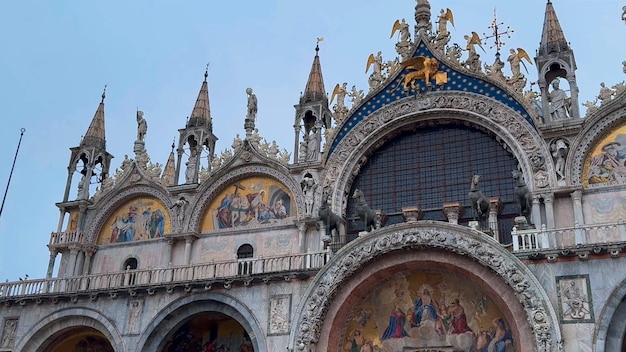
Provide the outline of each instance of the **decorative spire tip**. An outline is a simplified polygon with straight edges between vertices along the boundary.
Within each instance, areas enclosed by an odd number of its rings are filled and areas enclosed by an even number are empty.
[[[106,94],[106,91],[107,85],[105,84],[103,92],[101,97],[102,97],[101,103],[103,103],[106,96],[105,92]]]
[[[207,63],[205,72],[204,77],[205,78],[204,81],[206,82],[208,77],[208,73],[209,63]]]

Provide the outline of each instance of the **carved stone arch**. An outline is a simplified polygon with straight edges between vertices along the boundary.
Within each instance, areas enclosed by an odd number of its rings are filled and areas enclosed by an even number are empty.
[[[548,81],[546,75],[550,70],[550,69],[554,64],[558,64],[561,69],[565,71],[563,78],[567,80],[569,85],[572,85],[569,79],[574,73],[570,64],[562,59],[558,58],[553,58],[555,59],[550,60],[544,64],[541,70],[540,77],[543,80],[545,80],[547,85],[551,84],[554,79],[560,76],[551,77],[553,78]]]
[[[56,333],[66,330],[78,327],[87,327],[92,328],[103,334],[107,339],[115,351],[126,351],[121,335],[115,324],[99,312],[90,308],[83,307],[79,308],[72,308],[60,310],[46,316],[41,319],[20,337],[13,350],[25,352],[34,352],[42,350],[46,343],[50,343],[49,339],[54,337]]]
[[[175,218],[175,214],[172,213],[172,201],[163,191],[151,186],[143,185],[133,186],[110,193],[111,197],[104,202],[102,202],[103,206],[99,207],[94,218],[91,219],[87,229],[86,244],[95,244],[97,237],[100,233],[102,228],[111,215],[122,205],[127,201],[140,196],[149,196],[159,199],[165,206],[168,210],[168,214],[171,219]]]
[[[617,110],[607,115],[595,115],[585,124],[586,128],[579,133],[577,138],[573,141],[570,147],[570,152],[568,156],[573,155],[573,157],[568,157],[565,168],[567,172],[571,172],[570,178],[572,185],[582,185],[582,180],[583,164],[591,150],[599,140],[611,132],[612,129],[624,123],[624,119],[626,115],[624,111]]]
[[[201,190],[201,194],[196,203],[192,205],[191,214],[188,225],[190,230],[200,232],[202,218],[206,212],[207,208],[215,197],[226,187],[238,180],[250,176],[267,176],[276,179],[286,187],[292,193],[298,214],[304,214],[305,210],[304,205],[304,198],[301,191],[299,181],[294,180],[294,178],[275,168],[260,164],[254,165],[248,165],[236,168],[225,173],[220,177],[206,186],[207,187]]]
[[[258,319],[255,315],[253,310],[235,297],[230,295],[211,293],[202,293],[182,298],[161,309],[157,316],[150,322],[141,334],[133,351],[162,351],[168,334],[187,319],[195,314],[214,311],[222,313],[236,320],[248,333],[255,351],[267,351],[267,343],[264,338],[265,334]]]
[[[619,351],[625,343],[624,338],[624,334],[626,330],[626,279],[621,284],[612,291],[607,300],[599,316],[593,335],[593,351],[599,352],[612,351]]]
[[[449,92],[434,92],[429,94],[399,100],[366,117],[349,131],[329,157],[322,180],[323,187],[333,196],[333,211],[337,212],[343,208],[341,201],[350,188],[351,182],[370,153],[379,147],[398,130],[419,122],[445,123],[456,122],[467,124],[486,131],[495,136],[508,148],[520,164],[526,182],[531,190],[545,188],[552,184],[556,184],[552,159],[545,142],[530,123],[521,115],[502,103],[484,96],[471,93]]]
[[[298,319],[294,320],[290,341],[294,350],[307,351],[310,347],[312,351],[333,350],[335,341],[329,341],[328,336],[333,333],[331,326],[335,318],[332,313],[336,312],[336,307],[351,304],[343,289],[350,285],[355,276],[368,273],[370,277],[377,277],[377,268],[373,263],[379,259],[409,252],[414,253],[416,258],[420,253],[431,251],[439,251],[450,254],[457,258],[464,258],[466,263],[477,263],[479,267],[488,269],[485,273],[494,274],[499,283],[503,283],[509,295],[518,299],[514,303],[521,313],[512,317],[520,329],[520,337],[524,338],[522,351],[561,351],[561,334],[557,315],[546,292],[533,274],[518,258],[483,234],[465,227],[437,221],[420,221],[412,224],[403,223],[382,228],[349,243],[328,262],[309,285],[297,310]]]

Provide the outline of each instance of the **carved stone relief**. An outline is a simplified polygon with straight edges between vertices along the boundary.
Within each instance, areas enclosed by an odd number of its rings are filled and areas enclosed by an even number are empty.
[[[269,303],[269,316],[270,318],[268,328],[268,335],[281,335],[289,333],[291,299],[291,295],[278,295],[270,298]]]

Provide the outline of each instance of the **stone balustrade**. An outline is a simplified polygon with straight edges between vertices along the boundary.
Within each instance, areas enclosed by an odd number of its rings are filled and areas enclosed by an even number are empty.
[[[74,243],[83,243],[84,237],[84,233],[75,230],[74,231],[52,232],[51,235],[49,245],[52,246],[60,246],[69,244]]]
[[[620,221],[616,223],[585,225],[576,225],[572,227],[553,229],[547,229],[544,224],[540,229],[517,230],[515,227],[512,232],[513,252],[554,250],[557,249],[572,248],[597,244],[604,244],[626,242],[626,223]]]
[[[78,293],[106,292],[119,289],[130,289],[152,287],[202,281],[208,284],[213,280],[232,279],[267,274],[287,274],[319,269],[325,265],[330,258],[330,251],[323,251],[283,256],[260,258],[252,258],[175,267],[137,270],[60,278],[42,279],[31,279],[13,282],[0,283],[0,300],[9,298],[32,297],[47,295],[56,295]]]

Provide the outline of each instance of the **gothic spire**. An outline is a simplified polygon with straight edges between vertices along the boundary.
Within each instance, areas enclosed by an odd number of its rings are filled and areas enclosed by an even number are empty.
[[[105,86],[101,101],[98,107],[90,124],[84,137],[81,142],[81,146],[86,145],[98,147],[105,149],[105,131],[104,108],[104,100],[106,96],[106,84]]]
[[[173,141],[171,148],[171,151],[168,159],[165,165],[161,178],[162,184],[166,186],[171,186],[175,185],[175,156],[174,152],[175,144]]]
[[[326,93],[325,91],[322,73],[319,55],[319,42],[323,40],[323,38],[317,38],[317,44],[315,48],[316,53],[313,62],[309,76],[304,93],[300,100],[300,104],[313,101],[318,101],[322,99],[327,99]]]
[[[208,64],[204,76],[204,80],[202,84],[195,104],[190,117],[187,122],[187,127],[194,126],[208,126],[211,131],[212,129],[212,120],[210,110],[210,105],[209,100],[207,79],[208,75]]]
[[[559,52],[567,50],[570,50],[569,46],[566,40],[558,19],[552,3],[548,0],[546,6],[542,36],[538,56],[547,55],[554,52]]]

